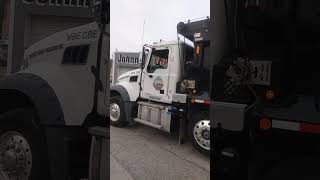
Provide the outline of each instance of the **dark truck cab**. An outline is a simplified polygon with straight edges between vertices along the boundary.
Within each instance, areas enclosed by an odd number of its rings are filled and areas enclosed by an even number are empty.
[[[216,7],[213,10],[213,17],[217,17],[212,25],[214,34],[211,38],[213,45],[211,49],[213,53],[212,88],[211,98],[213,102],[211,108],[212,131],[211,135],[213,139],[214,159],[217,169],[226,172],[244,175],[256,179],[246,172],[249,162],[257,154],[256,146],[262,147],[264,153],[268,153],[268,148],[293,142],[297,147],[302,143],[309,142],[315,144],[315,139],[320,133],[320,114],[319,101],[320,85],[317,80],[319,76],[318,63],[320,44],[320,37],[318,33],[320,29],[320,3],[314,0],[308,1],[296,0],[292,1],[288,0],[264,0],[260,1],[248,0],[229,1],[225,0],[222,4],[215,3]],[[221,37],[217,38],[217,32]]]

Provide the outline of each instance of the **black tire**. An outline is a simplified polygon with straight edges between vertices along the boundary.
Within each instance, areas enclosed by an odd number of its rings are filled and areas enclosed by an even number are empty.
[[[120,109],[120,115],[118,119],[117,118],[113,118],[111,114],[111,111],[110,114],[110,123],[112,126],[119,127],[123,127],[127,124],[126,121],[126,114],[124,106],[124,103],[121,97],[122,96],[111,96],[110,101],[110,111],[112,107],[112,104],[116,104]]]
[[[42,128],[38,127],[34,123],[35,117],[36,119],[35,113],[33,109],[14,109],[16,110],[11,110],[5,113],[0,115],[0,137],[11,132],[16,132],[22,135],[27,141],[30,147],[30,151],[32,154],[32,162],[29,180],[38,180],[49,179],[49,163],[47,153],[47,147],[45,141],[45,136]]]
[[[210,146],[209,149],[205,149],[204,147],[200,146],[196,139],[195,140],[194,132],[194,128],[197,123],[202,120],[208,120],[210,124],[209,116],[205,113],[198,113],[194,115],[193,115],[188,124],[189,124],[188,130],[189,134],[189,138],[191,139],[193,146],[193,147],[201,153],[209,156],[210,154]],[[210,126],[209,128],[209,133],[210,131]],[[210,132],[209,134],[209,139],[210,137]],[[209,140],[210,142],[210,139]]]

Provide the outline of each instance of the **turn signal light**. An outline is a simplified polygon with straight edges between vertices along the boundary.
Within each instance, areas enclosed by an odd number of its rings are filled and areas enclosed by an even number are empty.
[[[268,118],[263,118],[261,119],[260,120],[260,124],[259,122],[260,126],[260,129],[265,130],[267,130],[271,128],[272,124],[271,125],[271,120]]]
[[[204,104],[210,105],[210,100],[204,100]]]
[[[275,98],[275,94],[273,90],[268,90],[267,92],[266,90],[266,95],[265,96],[266,100],[273,100]]]
[[[198,45],[196,48],[196,54],[199,55],[200,53],[200,47]]]

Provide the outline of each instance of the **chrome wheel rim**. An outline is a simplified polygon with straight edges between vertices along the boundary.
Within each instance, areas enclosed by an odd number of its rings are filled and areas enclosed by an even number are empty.
[[[195,140],[199,146],[206,150],[210,150],[210,121],[208,120],[201,120],[196,123],[195,124],[193,130],[193,135]]]
[[[121,113],[119,105],[115,103],[112,103],[110,106],[110,117],[111,121],[118,121],[120,118],[120,113]]]
[[[0,136],[0,173],[4,176],[9,180],[28,180],[31,174],[32,164],[32,154],[31,150],[30,145],[25,137],[21,134],[14,131],[10,131],[5,133]]]

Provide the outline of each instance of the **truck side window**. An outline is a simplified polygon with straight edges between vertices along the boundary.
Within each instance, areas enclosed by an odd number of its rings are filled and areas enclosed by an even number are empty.
[[[7,51],[7,46],[0,46],[0,66],[2,67],[6,67],[7,65],[7,53],[8,49]]]
[[[72,46],[65,49],[62,62],[62,64],[86,64],[87,62],[88,55],[89,49],[89,45],[82,45],[78,46]]]
[[[168,63],[169,50],[167,49],[163,50],[158,50],[152,51],[151,57],[149,63],[147,67],[147,71],[148,73],[152,73],[157,69],[167,69]]]

